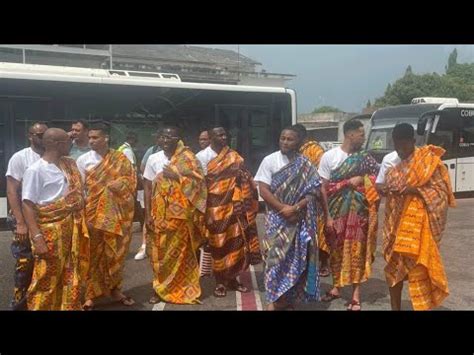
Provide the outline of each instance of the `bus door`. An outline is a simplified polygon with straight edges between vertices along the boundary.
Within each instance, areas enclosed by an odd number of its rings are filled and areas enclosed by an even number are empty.
[[[253,173],[255,173],[261,161],[265,155],[270,154],[273,150],[271,139],[272,129],[270,117],[269,107],[264,105],[215,105],[215,124],[225,127],[229,136],[228,138],[229,146],[243,156],[246,161],[246,164]]]
[[[461,123],[461,127],[459,132],[458,147],[457,171],[456,172],[457,180],[455,192],[461,192],[474,191],[474,109],[460,109],[459,112]]]
[[[447,151],[442,158],[444,164],[448,170],[453,191],[453,192],[457,192],[459,182],[458,167],[458,151],[459,131],[460,122],[459,118],[459,114],[452,109],[446,109],[433,116],[434,119],[431,127],[427,143],[441,147]]]
[[[8,137],[9,110],[10,105],[7,101],[0,99],[0,218],[7,218],[7,210],[6,187],[6,179],[5,174],[7,169],[9,156],[8,141],[9,141]]]

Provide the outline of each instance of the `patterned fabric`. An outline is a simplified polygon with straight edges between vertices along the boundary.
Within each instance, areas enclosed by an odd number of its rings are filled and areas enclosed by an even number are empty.
[[[197,258],[197,250],[204,242],[202,226],[204,225],[204,216],[207,193],[203,172],[198,161],[189,148],[179,141],[178,146],[168,166],[179,175],[179,182],[164,177],[162,173],[158,174],[153,183],[153,192],[151,204],[151,213],[154,223],[154,229],[148,233],[151,244],[151,261],[154,275],[153,282],[153,287],[157,295],[166,302],[177,304],[196,304],[201,294],[199,279],[199,266]]]
[[[307,141],[300,149],[300,154],[301,154],[310,160],[311,163],[318,169],[321,158],[324,153],[323,148],[315,141]],[[324,235],[324,219],[321,213],[317,223],[318,229],[318,245],[321,250],[327,253],[331,252],[327,244],[326,239]]]
[[[32,253],[31,244],[29,238],[21,243],[15,236],[11,245],[11,251],[14,258],[16,260],[14,274],[14,295],[11,304],[12,310],[27,310],[27,303],[26,298],[28,287],[30,286],[32,277],[34,261]]]
[[[322,147],[315,141],[309,141],[307,142],[301,146],[300,150],[300,154],[301,154],[309,159],[312,164],[316,166],[318,169],[321,158],[324,153],[324,151]]]
[[[234,279],[251,264],[258,264],[262,261],[259,245],[256,222],[256,218],[258,211],[258,193],[251,174],[244,165],[244,160],[238,153],[228,147],[224,147],[216,158],[210,161],[207,168],[208,172],[206,178],[208,190],[206,217],[206,223],[209,233],[209,243],[213,261],[213,272],[217,279],[224,279],[229,280]]]
[[[269,209],[266,216],[266,232],[263,242],[265,250],[265,274],[264,278],[267,302],[272,303],[284,295],[290,300],[299,300],[310,301],[319,299],[319,282],[316,221],[321,211],[318,209],[315,196],[320,193],[321,182],[316,169],[307,158],[298,155],[295,159],[273,176],[270,188],[274,196],[281,202],[288,205],[293,205],[306,198],[309,202],[305,210],[300,212],[301,219],[295,224],[290,224],[276,211]]]
[[[377,223],[377,204],[379,197],[375,189],[375,181],[379,168],[377,163],[366,151],[360,151],[349,156],[340,167],[332,172],[328,186],[328,202],[329,212],[334,221],[335,235],[326,235],[326,239],[330,248],[330,263],[333,276],[333,283],[335,287],[342,287],[348,285],[357,284],[367,281],[371,273],[371,266],[375,258]],[[364,184],[356,189],[352,188],[349,183],[349,179],[356,176],[363,176]]]
[[[90,234],[90,266],[87,284],[86,298],[90,299],[105,295],[109,295],[111,290],[121,287],[123,266],[131,239],[131,229],[134,215],[135,193],[137,182],[135,169],[125,155],[120,152],[110,149],[101,162],[87,173],[85,178],[87,195],[86,202],[86,219]],[[111,189],[110,184],[121,183],[118,189]]]
[[[450,183],[448,171],[441,161],[441,156],[446,152],[442,148],[431,145],[416,149],[411,158],[403,161],[395,167],[387,171],[386,183],[390,192],[387,197],[384,228],[383,233],[383,251],[387,264],[385,271],[387,282],[392,287],[403,280],[408,274],[409,290],[414,310],[426,310],[438,307],[449,294],[447,280],[438,246],[441,236],[446,224],[448,206],[455,207],[455,201]],[[421,195],[401,195],[396,192],[401,190],[408,185],[416,187]]]
[[[85,226],[83,189],[80,174],[73,159],[64,157],[57,166],[65,173],[69,186],[69,190],[66,196],[52,203],[42,206],[36,206],[37,217],[39,226],[49,250],[49,255],[45,258],[35,259],[32,281],[27,293],[28,310],[81,310],[80,298],[81,286],[87,271],[89,247],[87,230]]]

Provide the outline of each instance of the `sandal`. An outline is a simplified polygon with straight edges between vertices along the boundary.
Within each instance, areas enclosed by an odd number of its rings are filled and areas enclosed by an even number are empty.
[[[157,295],[155,295],[151,297],[148,302],[151,304],[156,304],[161,302],[161,300],[159,296]]]
[[[213,294],[214,294],[215,297],[221,298],[226,296],[227,295],[227,291],[225,285],[221,284],[218,284],[215,289]]]
[[[360,301],[352,300],[349,304],[349,306],[347,308],[348,311],[356,311],[361,311],[361,305]],[[353,308],[353,306],[355,306],[359,307],[359,309],[355,309],[355,310]]]
[[[242,284],[240,283],[236,280],[232,280],[228,282],[227,286],[230,290],[235,291],[237,291],[243,293],[248,293],[249,291],[249,289]]]
[[[321,299],[322,302],[332,302],[334,300],[341,298],[341,296],[340,295],[336,295],[328,291],[325,294]]]
[[[127,306],[131,306],[135,304],[135,302],[132,298],[128,296],[125,296],[118,300],[118,302],[119,302],[123,305]]]
[[[94,304],[92,301],[90,304],[87,304],[87,301],[82,307],[83,310],[86,311],[90,311],[94,310],[95,305]]]
[[[321,277],[326,277],[330,276],[330,272],[328,268],[326,267],[322,267],[319,273],[320,278]]]

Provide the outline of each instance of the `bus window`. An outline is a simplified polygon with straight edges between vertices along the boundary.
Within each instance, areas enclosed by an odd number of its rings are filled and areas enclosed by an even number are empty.
[[[454,143],[457,136],[457,131],[455,123],[450,120],[450,112],[448,117],[444,112],[440,118],[438,124],[434,133],[430,133],[429,135],[427,144],[439,146],[446,150],[443,160],[449,159],[456,158],[457,152],[456,147]]]
[[[470,157],[474,156],[474,115],[469,117],[463,117],[462,122],[462,127],[460,131],[459,142],[458,147],[459,157]]]

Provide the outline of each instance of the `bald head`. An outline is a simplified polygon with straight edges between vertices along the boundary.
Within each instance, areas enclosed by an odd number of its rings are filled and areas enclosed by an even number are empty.
[[[60,156],[68,155],[71,145],[71,140],[67,132],[62,129],[58,128],[50,128],[45,131],[43,138],[43,143],[46,152],[57,151]]]

